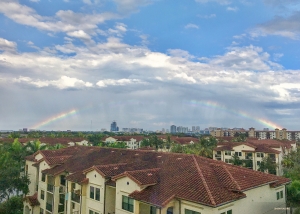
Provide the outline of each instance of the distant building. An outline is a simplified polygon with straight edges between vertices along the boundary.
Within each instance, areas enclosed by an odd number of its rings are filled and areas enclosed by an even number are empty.
[[[111,124],[110,132],[111,131],[112,132],[119,131],[119,127],[117,125],[116,121],[113,121]]]
[[[176,133],[176,126],[175,125],[171,125],[170,130],[171,133]]]

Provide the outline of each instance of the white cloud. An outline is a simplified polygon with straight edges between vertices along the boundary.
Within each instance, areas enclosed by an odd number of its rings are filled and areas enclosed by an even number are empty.
[[[276,17],[272,20],[268,22],[259,25],[250,32],[250,35],[253,37],[273,35],[285,37],[296,40],[300,39],[300,11],[297,11],[292,15],[288,17],[284,17],[278,16]]]
[[[101,80],[96,83],[96,85],[100,87],[117,86],[122,86],[134,84],[138,84],[143,83],[141,80],[135,79],[120,79],[116,80],[112,79],[104,79],[106,80]]]
[[[190,23],[186,25],[185,28],[188,29],[192,28],[197,29],[199,29],[199,26],[195,24]]]
[[[129,12],[136,11],[138,7],[145,6],[152,3],[154,1],[150,0],[113,0],[117,5],[119,11],[125,12]]]
[[[83,39],[90,40],[91,38],[89,35],[82,30],[77,30],[79,31],[68,32],[67,35],[71,37],[74,37],[79,39]]]
[[[208,15],[199,15],[197,16],[201,18],[208,19],[215,18],[216,16],[216,14],[212,14]]]
[[[231,11],[235,12],[239,10],[238,7],[227,7],[226,9],[227,11]]]
[[[195,0],[196,2],[201,3],[205,3],[214,2],[218,3],[222,5],[227,5],[232,3],[232,1],[230,0]]]
[[[17,44],[14,42],[6,40],[7,39],[0,38],[0,52],[1,50],[4,51],[11,52],[15,52],[16,50]]]
[[[89,35],[95,35],[98,28],[97,25],[103,23],[108,20],[115,19],[119,17],[118,15],[112,13],[90,14],[75,13],[75,12],[68,10],[65,11],[61,10],[56,13],[54,17],[48,17],[39,15],[35,10],[27,6],[19,4],[18,2],[5,2],[0,2],[0,12],[17,23],[37,28],[37,29],[55,33],[58,32],[64,32],[74,34],[74,32],[81,33],[79,32],[84,32]],[[86,35],[83,36],[86,37]]]
[[[81,89],[86,87],[88,88],[93,86],[93,84],[89,82],[85,82],[76,78],[72,78],[67,76],[61,76],[60,79],[56,80],[34,80],[29,77],[25,77],[21,76],[19,78],[15,78],[14,77],[13,82],[21,83],[25,83],[39,88],[53,86],[59,89],[70,89],[68,88],[77,89]]]

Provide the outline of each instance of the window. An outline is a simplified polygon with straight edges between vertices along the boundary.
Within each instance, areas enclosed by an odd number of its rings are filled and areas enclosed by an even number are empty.
[[[45,182],[46,180],[46,174],[44,173],[42,173],[42,176],[41,181]]]
[[[40,214],[44,214],[44,211],[41,207],[40,210]]]
[[[126,196],[122,196],[122,209],[132,212],[133,212],[134,208],[134,204],[133,206],[134,201],[133,199]]]
[[[100,213],[90,210],[89,209],[89,214],[98,214]]]
[[[194,211],[187,209],[185,209],[185,214],[202,214],[199,212]]]
[[[90,198],[92,199],[96,199],[94,200],[100,201],[100,189],[98,188],[96,188],[92,186],[90,186]]]
[[[75,204],[76,203],[72,202],[72,209],[75,209]]]
[[[156,214],[156,207],[151,206],[150,209],[150,214]]]
[[[261,165],[261,161],[257,161],[257,166],[260,166]]]
[[[227,163],[231,163],[231,159],[225,159],[226,164]]]
[[[225,151],[225,155],[227,155],[231,156],[231,151]]]
[[[242,156],[242,152],[235,152],[235,155],[238,156]]]
[[[220,214],[232,214],[232,210],[228,210],[227,212],[223,212]]]
[[[264,153],[256,153],[256,156],[259,157],[263,158],[264,157]]]
[[[284,198],[283,197],[283,190],[280,191],[276,193],[277,195],[277,200]]]
[[[150,214],[156,214],[156,207],[152,206],[150,208]]]
[[[66,182],[65,175],[61,175],[60,178],[60,184],[64,186],[65,186]]]
[[[41,190],[41,199],[44,200],[44,194],[45,194],[44,190]]]

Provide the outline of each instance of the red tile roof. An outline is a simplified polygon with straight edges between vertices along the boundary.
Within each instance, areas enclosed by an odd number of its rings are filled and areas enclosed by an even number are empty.
[[[64,150],[67,155],[72,155],[65,162],[50,169],[52,174],[65,171],[72,174],[66,177],[66,179],[77,183],[86,182],[85,173],[91,170],[95,170],[109,179],[112,177],[116,180],[120,177],[127,176],[131,178],[138,184],[148,186],[140,192],[136,191],[130,194],[132,198],[161,207],[173,198],[178,198],[214,207],[232,201],[245,197],[244,191],[264,185],[272,184],[272,186],[282,185],[289,182],[289,179],[263,173],[213,160],[198,156],[192,155],[133,150],[93,147],[70,148],[71,149],[62,149],[55,152],[51,151],[43,151],[44,158],[52,157],[56,155],[61,156]],[[108,184],[113,185],[111,180]]]
[[[38,194],[36,191],[35,194],[31,196],[26,196],[26,199],[30,205],[30,206],[34,207],[35,206],[41,205],[40,204],[38,200]]]
[[[126,177],[128,177],[135,181],[138,185],[142,186],[147,185],[152,185],[156,184],[159,180],[159,176],[158,178],[160,168],[155,168],[153,169],[147,169],[131,171],[126,171],[123,173],[113,177],[112,180],[114,181],[120,178],[128,176]]]

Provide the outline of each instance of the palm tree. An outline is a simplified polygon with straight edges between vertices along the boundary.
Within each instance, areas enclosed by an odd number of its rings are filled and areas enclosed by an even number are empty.
[[[26,151],[30,153],[31,154],[32,154],[40,150],[44,150],[47,149],[47,145],[43,144],[38,140],[34,140],[33,142],[28,142],[26,146],[24,147],[26,147]]]

